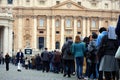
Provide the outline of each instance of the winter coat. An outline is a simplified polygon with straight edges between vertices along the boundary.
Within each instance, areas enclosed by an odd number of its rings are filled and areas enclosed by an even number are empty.
[[[68,48],[68,44],[71,42],[74,42],[71,40],[69,40],[65,43],[64,44],[61,51],[62,51],[62,58],[65,60],[73,60],[74,58],[74,56],[72,55],[73,54],[69,55],[66,50]]]
[[[73,43],[72,46],[72,54],[76,57],[84,57],[85,49],[86,51],[85,44],[84,42],[80,42],[78,43]]]

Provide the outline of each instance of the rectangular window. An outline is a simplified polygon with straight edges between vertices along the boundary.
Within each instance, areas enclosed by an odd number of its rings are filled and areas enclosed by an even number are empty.
[[[38,32],[42,34],[45,32],[43,31]]]
[[[66,21],[66,27],[71,27],[71,21],[72,20],[68,19]]]
[[[40,27],[43,27],[44,25],[44,19],[40,19],[39,23]]]
[[[77,34],[81,34],[81,32],[77,32]]]
[[[78,2],[78,5],[81,5],[81,2]]]
[[[43,49],[44,47],[44,37],[39,37],[39,49]]]
[[[56,4],[60,4],[60,1],[56,1]]]
[[[59,23],[60,25],[59,20],[56,20],[55,26],[58,27],[59,27]]]
[[[39,1],[40,5],[44,5],[45,3],[45,1]]]
[[[95,28],[96,26],[96,21],[94,20],[92,20],[92,27]]]
[[[95,7],[96,7],[96,3],[92,3],[92,6]]]
[[[59,34],[59,31],[56,31],[56,34]]]
[[[80,28],[80,24],[81,26],[80,21],[78,21],[77,26],[79,28]]]
[[[108,4],[106,2],[105,4],[105,8],[108,8]]]
[[[30,0],[26,0],[26,2],[30,2]]]
[[[7,0],[8,4],[13,4],[13,0]]]

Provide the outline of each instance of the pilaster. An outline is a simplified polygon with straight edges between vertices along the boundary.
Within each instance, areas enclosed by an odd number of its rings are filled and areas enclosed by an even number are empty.
[[[64,16],[62,16],[61,19],[61,42],[60,46],[62,49],[62,47],[64,43]]]
[[[102,27],[101,23],[102,25],[102,20],[103,19],[99,18],[99,29]]]
[[[18,46],[18,49],[21,49],[22,47],[22,42],[23,44],[22,39],[23,41],[22,32],[23,32],[22,29],[23,24],[22,19],[22,17],[18,17],[18,35],[17,33],[18,40],[18,44],[17,42]]]
[[[50,47],[50,16],[47,16],[47,38],[46,42],[47,44],[46,45],[49,51]]]
[[[77,34],[77,21],[75,16],[74,19],[74,39],[75,41],[75,37]]]
[[[52,16],[52,50],[56,49],[55,48],[55,18],[56,17]]]
[[[87,36],[91,35],[90,34],[90,18],[87,18]]]
[[[80,36],[84,38],[86,35],[86,17],[83,17],[83,23],[82,32],[82,36]]]
[[[10,50],[8,51],[10,56],[12,56],[12,41],[13,43],[12,39],[13,41],[12,32],[12,26],[9,26],[8,30],[9,34],[8,32],[9,39],[8,37],[9,44],[8,46],[9,48],[8,49]]]
[[[3,42],[4,40],[3,48],[4,50],[3,51],[4,57],[7,52],[8,54],[9,49],[8,51],[9,48],[8,46],[9,44],[8,30],[8,26],[5,26],[4,29],[4,37]]]
[[[32,40],[34,40],[33,44],[33,48],[36,49],[37,49],[37,18],[38,17],[34,16],[34,32],[33,30],[34,34],[34,39]]]

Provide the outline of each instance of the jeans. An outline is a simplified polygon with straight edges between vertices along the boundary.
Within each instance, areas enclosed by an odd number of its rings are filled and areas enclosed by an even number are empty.
[[[76,64],[77,70],[76,68],[77,76],[78,78],[82,77],[83,73],[82,74],[83,70],[83,65],[84,57],[76,57]]]

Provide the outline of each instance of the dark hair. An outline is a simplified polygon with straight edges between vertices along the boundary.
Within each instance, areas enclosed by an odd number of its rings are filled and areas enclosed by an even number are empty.
[[[72,39],[71,35],[70,37],[69,35],[68,39]]]
[[[92,38],[95,39],[99,36],[94,32],[92,32]]]
[[[47,50],[47,48],[44,49]]]
[[[85,37],[83,40],[83,42],[88,43],[89,43],[90,39],[89,41],[89,37]]]
[[[105,27],[101,27],[99,30],[100,33],[104,32],[102,31],[107,31]]]

